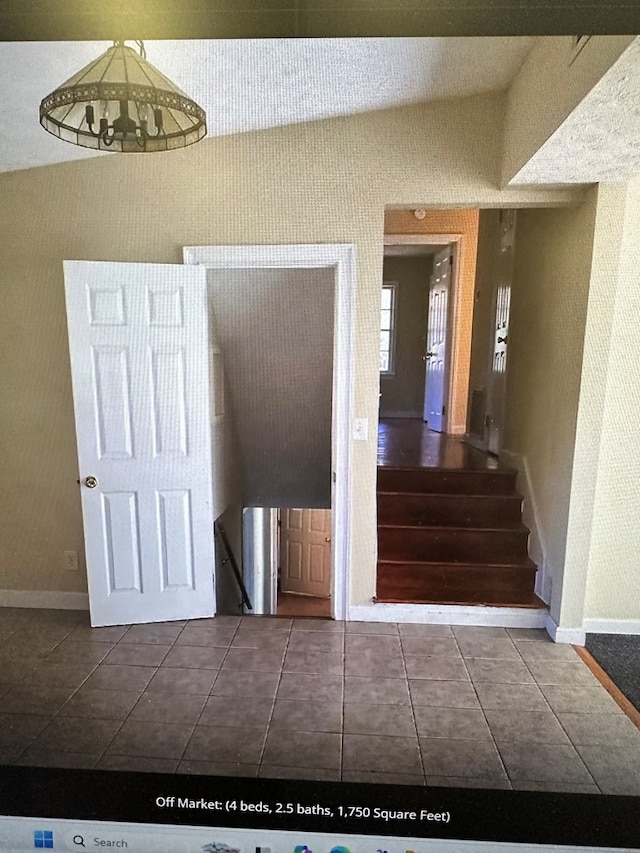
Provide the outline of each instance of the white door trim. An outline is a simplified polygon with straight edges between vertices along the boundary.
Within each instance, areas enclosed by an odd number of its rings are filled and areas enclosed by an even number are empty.
[[[183,249],[184,264],[198,264],[212,269],[333,268],[335,279],[333,373],[332,452],[332,468],[334,479],[332,486],[332,605],[334,619],[347,619],[351,572],[351,426],[353,414],[353,402],[355,269],[355,246],[348,244],[291,244],[285,245],[211,246],[190,246]]]

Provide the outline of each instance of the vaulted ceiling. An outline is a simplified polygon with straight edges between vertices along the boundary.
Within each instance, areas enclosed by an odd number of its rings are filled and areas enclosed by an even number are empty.
[[[145,42],[148,59],[206,109],[210,137],[439,99],[466,96],[508,88],[535,41],[529,37],[484,37],[470,38],[252,39],[160,41]],[[110,42],[0,42],[0,171],[18,170],[89,157],[106,156],[59,141],[45,132],[39,125],[38,110],[41,99],[110,46]]]

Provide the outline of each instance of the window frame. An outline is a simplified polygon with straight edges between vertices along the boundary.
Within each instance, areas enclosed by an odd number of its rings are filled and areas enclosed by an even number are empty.
[[[380,367],[379,374],[382,377],[394,377],[396,374],[396,340],[397,318],[397,308],[399,285],[398,281],[383,281],[381,292],[386,289],[391,291],[391,298],[389,332],[388,369],[383,371]],[[379,332],[388,331],[382,328],[381,316],[379,322]],[[379,351],[381,354],[382,348],[380,345]],[[382,311],[382,298],[381,305],[380,311]]]

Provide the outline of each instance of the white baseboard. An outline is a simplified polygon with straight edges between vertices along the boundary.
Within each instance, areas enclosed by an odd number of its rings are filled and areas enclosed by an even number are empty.
[[[523,523],[530,529],[529,544],[529,554],[538,567],[536,578],[535,589],[536,594],[546,603],[550,603],[553,573],[547,558],[548,549],[545,545],[544,533],[539,523],[540,515],[528,464],[526,458],[521,455],[505,449],[500,452],[500,458],[517,470],[518,474],[517,486],[523,496]]]
[[[640,619],[623,619],[619,620],[605,619],[583,619],[583,627],[586,633],[621,634],[636,635],[640,635]]]
[[[563,628],[559,627],[553,618],[548,613],[546,621],[544,626],[550,636],[556,643],[560,643],[584,646],[586,637],[586,633],[584,628]]]
[[[370,605],[353,605],[348,608],[348,621],[394,622],[428,624],[442,624],[478,626],[535,628],[546,627],[547,611],[543,609],[479,606],[375,603]]]
[[[35,590],[0,590],[0,607],[29,608],[70,610],[89,610],[89,605],[88,593]]]

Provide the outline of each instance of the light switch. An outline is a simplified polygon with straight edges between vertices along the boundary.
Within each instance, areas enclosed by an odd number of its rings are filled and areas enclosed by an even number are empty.
[[[368,418],[354,418],[353,423],[353,439],[359,441],[368,441]]]

